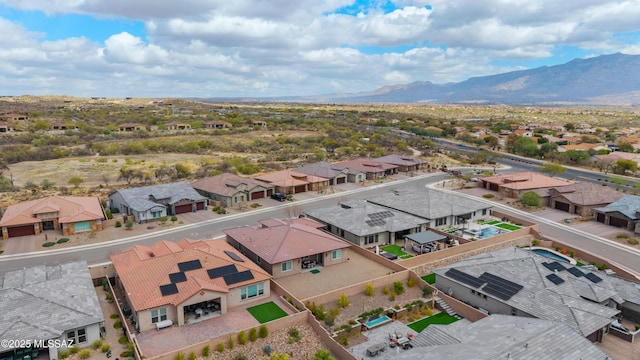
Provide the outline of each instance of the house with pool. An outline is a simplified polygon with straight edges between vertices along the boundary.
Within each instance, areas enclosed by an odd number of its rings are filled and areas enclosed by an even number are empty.
[[[514,247],[472,257],[434,271],[437,275],[435,285],[439,290],[488,314],[502,314],[536,318],[562,322],[593,342],[601,342],[608,331],[612,322],[620,317],[633,322],[640,322],[640,287],[636,284],[604,272],[592,270],[588,267],[581,267],[537,254],[529,250]]]

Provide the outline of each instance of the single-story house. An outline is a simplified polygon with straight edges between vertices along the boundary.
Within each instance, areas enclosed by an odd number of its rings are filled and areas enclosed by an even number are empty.
[[[208,122],[204,122],[203,124],[203,128],[208,129],[228,129],[232,128],[232,124],[227,122],[221,121],[212,121]]]
[[[432,188],[424,188],[426,189],[415,190],[407,189],[391,191],[369,199],[368,201],[384,207],[416,216],[425,219],[428,227],[435,228],[463,227],[473,221],[490,216],[492,207],[490,203],[459,195],[455,193],[439,190]]]
[[[329,185],[329,179],[322,177],[315,176],[302,173],[288,169],[285,170],[269,173],[256,177],[255,179],[270,184],[275,187],[275,192],[287,195],[311,191],[317,191],[326,189]]]
[[[259,222],[257,226],[245,226],[224,230],[227,237],[227,242],[251,259],[265,270],[277,278],[293,275],[319,267],[326,267],[347,261],[350,244],[345,241],[322,230],[323,224],[308,218],[300,218],[284,220],[270,218]]]
[[[607,225],[623,228],[630,231],[634,231],[636,234],[640,234],[640,196],[632,195],[626,195],[611,203],[603,207],[593,209],[595,221],[603,223]]]
[[[5,211],[0,223],[3,239],[14,237],[39,234],[44,230],[60,230],[64,236],[89,231],[99,231],[103,229],[102,221],[106,219],[100,200],[96,197],[52,196],[20,203],[9,206]]]
[[[187,130],[191,129],[191,125],[187,123],[175,121],[171,121],[173,122],[166,123],[165,126],[167,130]]]
[[[177,243],[161,241],[149,246],[135,245],[122,252],[110,255],[116,274],[116,284],[121,288],[126,304],[130,306],[138,332],[175,325],[181,326],[227,313],[228,309],[270,297],[270,282],[271,276],[223,240],[192,240],[184,239]]]
[[[514,247],[475,256],[442,268],[436,269],[436,287],[441,291],[463,302],[492,314],[499,314],[537,318],[564,323],[592,342],[601,342],[604,334],[610,325],[621,313],[631,320],[638,315],[638,306],[640,302],[640,289],[636,284],[602,272],[584,268],[579,268],[566,262],[559,262],[531,251]]]
[[[6,133],[14,131],[15,129],[13,125],[6,123],[0,123],[0,133]]]
[[[145,129],[145,126],[141,124],[137,123],[124,123],[118,125],[117,128],[119,132],[132,132],[141,130]]]
[[[125,215],[133,215],[138,223],[156,220],[164,216],[171,215],[176,215],[206,209],[206,198],[198,193],[195,189],[185,182],[178,182],[172,183],[118,190],[109,195],[109,203],[111,209],[115,208],[121,213]]]
[[[304,213],[310,218],[325,224],[325,230],[361,247],[370,248],[380,245],[395,244],[406,235],[426,230],[428,221],[420,217],[387,208],[365,200],[349,200],[330,207],[308,210]]]
[[[324,161],[314,163],[305,165],[305,166],[295,169],[297,172],[320,177],[328,179],[330,186],[346,183],[348,179],[349,170],[345,167],[335,165]]]
[[[8,113],[0,115],[0,119],[4,120],[5,121],[27,121],[30,119],[29,118],[28,114],[24,113],[25,114],[17,113]]]
[[[531,171],[509,174],[502,174],[481,178],[481,184],[483,188],[497,192],[504,196],[512,198],[517,198],[524,193],[530,191],[564,186],[572,184],[571,182],[557,178],[547,176]]]
[[[374,158],[374,160],[385,163],[398,166],[398,171],[403,172],[414,172],[428,169],[428,162],[425,160],[419,158],[394,154],[392,154],[377,158]]]
[[[337,163],[336,165],[345,167],[366,173],[366,180],[375,180],[379,178],[383,178],[387,176],[393,175],[398,173],[398,167],[399,166],[381,162],[371,159],[361,158],[356,159]]]
[[[231,173],[225,173],[210,177],[205,177],[190,184],[197,192],[211,200],[218,201],[225,207],[229,207],[249,201],[268,197],[273,193],[274,185],[260,181],[242,177]]]
[[[577,183],[549,189],[550,200],[549,201],[549,207],[567,212],[571,214],[576,214],[582,217],[589,218],[593,216],[593,208],[602,207],[606,206],[624,196],[624,194],[608,187],[586,182]]]
[[[51,265],[40,265],[7,272],[0,280],[0,331],[3,339],[12,340],[8,343],[2,342],[0,346],[0,359],[32,359],[44,357],[53,360],[58,359],[58,347],[36,346],[29,348],[18,344],[37,341],[47,344],[49,340],[68,343],[81,348],[91,346],[94,341],[100,339],[100,326],[105,322],[99,300],[85,260]]]

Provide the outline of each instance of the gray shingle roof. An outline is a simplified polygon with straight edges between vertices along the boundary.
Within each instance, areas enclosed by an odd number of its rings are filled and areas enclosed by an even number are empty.
[[[440,234],[430,230],[421,232],[410,234],[404,237],[419,244],[424,244],[428,243],[447,239],[447,236]]]
[[[306,214],[322,222],[327,223],[359,236],[363,236],[387,232],[395,232],[415,228],[427,222],[424,219],[398,211],[392,210],[382,206],[374,204],[364,200],[349,200],[334,206],[306,211]],[[389,212],[393,215],[385,218],[381,222],[372,223],[373,218],[368,215],[384,212]]]
[[[166,204],[174,204],[182,200],[199,201],[204,201],[207,199],[201,195],[186,182],[178,182],[176,183],[164,184],[118,190],[118,191],[131,209],[138,211],[145,211],[162,205],[155,201],[166,199]]]
[[[395,165],[409,166],[429,163],[425,160],[414,157],[395,154],[390,154],[392,155],[387,155],[382,157],[374,158],[374,160]]]
[[[558,195],[563,197],[572,203],[580,205],[594,205],[607,204],[615,201],[624,196],[624,194],[608,187],[603,187],[603,186],[585,182],[580,182],[573,184],[554,188],[549,192],[553,195],[553,191],[557,191]]]
[[[345,167],[332,164],[327,162],[322,161],[317,163],[308,164],[302,167],[295,169],[295,171],[306,174],[310,175],[317,176],[329,179],[337,176],[346,172],[344,171]]]
[[[632,220],[638,220],[638,212],[640,212],[640,196],[632,195],[627,195],[604,207],[596,208],[594,210],[605,213],[612,212],[619,212],[623,214],[627,217]]]
[[[442,360],[457,359],[475,359],[480,360],[507,359],[528,360],[551,359],[568,359],[601,360],[609,359],[609,356],[596,346],[566,325],[560,323],[531,318],[502,315],[492,315],[473,323],[466,323],[458,322],[448,325],[431,325],[414,338],[413,342],[415,349],[390,357],[394,359],[438,359]]]
[[[103,316],[95,290],[85,260],[49,266],[39,266],[8,272],[5,275],[0,293],[0,335],[6,339],[45,340],[58,337],[68,330],[86,326],[104,321]],[[0,351],[7,350],[0,347]]]
[[[452,215],[463,215],[479,210],[492,208],[492,205],[457,195],[453,193],[430,188],[426,188],[418,190],[411,189],[401,190],[395,190],[370,199],[368,201],[384,206],[432,220]]]
[[[581,296],[586,295],[594,299],[607,299],[617,294],[627,301],[637,302],[640,297],[640,290],[631,282],[617,282],[618,286],[627,288],[624,295],[613,286],[609,276],[601,272],[596,273],[603,280],[596,284],[583,277],[576,277],[567,271],[561,271],[553,272],[541,264],[554,261],[530,251],[516,248],[511,248],[477,256],[463,260],[449,267],[435,270],[439,277],[449,278],[444,274],[452,267],[476,277],[486,272],[494,274],[525,287],[508,300],[499,300],[504,303],[537,318],[561,322],[586,336],[610,323],[613,316],[617,315],[620,311],[585,299]],[[563,279],[562,283],[555,285],[545,277],[552,273]],[[568,264],[564,263],[566,268],[572,267]],[[482,287],[478,289],[482,292]]]

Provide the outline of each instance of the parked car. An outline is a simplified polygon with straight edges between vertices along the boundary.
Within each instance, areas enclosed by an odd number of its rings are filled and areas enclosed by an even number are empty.
[[[286,200],[286,196],[284,194],[280,193],[272,193],[270,197],[275,200],[282,202],[284,202]]]

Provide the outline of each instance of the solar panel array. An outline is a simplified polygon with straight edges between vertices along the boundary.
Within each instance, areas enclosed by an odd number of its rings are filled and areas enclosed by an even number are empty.
[[[176,272],[178,273],[173,273],[169,274],[170,281],[174,284],[179,282],[183,282],[187,280],[184,272]]]
[[[223,277],[224,280],[227,285],[230,285],[238,283],[249,280],[254,279],[254,277],[251,271],[247,270],[242,272],[237,272],[225,275]]]
[[[546,276],[546,278],[556,285],[560,284],[564,282],[564,280],[555,274],[550,274]]]
[[[484,284],[484,282],[476,277],[463,272],[458,270],[454,268],[450,268],[445,274],[446,276],[475,288],[477,288]]]
[[[573,267],[568,269],[567,270],[567,271],[576,277],[580,277],[584,276],[584,273],[582,271],[575,267]]]
[[[485,272],[478,278],[481,280],[487,282],[487,285],[482,288],[482,291],[497,297],[503,300],[508,300],[514,295],[520,291],[523,287],[522,285],[515,283],[495,275]]]
[[[166,296],[171,295],[178,293],[178,291],[177,287],[175,283],[170,283],[172,284],[162,285],[161,284],[160,289],[162,296]]]
[[[376,219],[374,220],[369,220],[365,221],[367,225],[368,225],[372,227],[377,226],[381,226],[386,224],[386,222],[382,219]]]
[[[567,269],[563,266],[563,265],[556,261],[548,263],[547,262],[543,262],[542,265],[544,266],[548,269],[552,271],[563,271]]]
[[[237,273],[238,271],[235,265],[233,264],[229,264],[231,265],[227,265],[215,268],[209,269],[207,271],[208,274],[210,279],[214,279],[220,277],[222,277],[229,274]]]
[[[240,262],[244,262],[244,260],[234,252],[225,250],[224,253],[232,259],[232,260]]]
[[[602,281],[602,278],[601,278],[596,275],[592,273],[588,273],[583,276],[589,280],[594,283],[598,283]]]
[[[199,269],[203,267],[202,266],[200,262],[201,261],[197,259],[195,260],[194,260],[178,263],[178,267],[181,272],[182,272]]]
[[[393,212],[386,210],[388,211],[383,211],[369,214],[367,215],[370,219],[374,220],[381,219],[389,218],[394,216]]]

